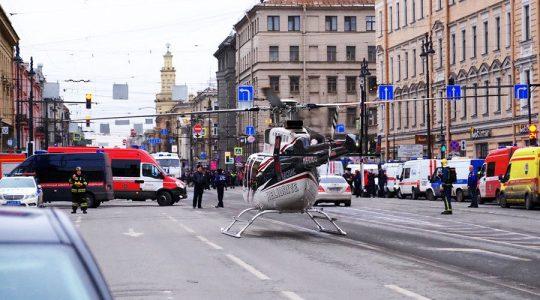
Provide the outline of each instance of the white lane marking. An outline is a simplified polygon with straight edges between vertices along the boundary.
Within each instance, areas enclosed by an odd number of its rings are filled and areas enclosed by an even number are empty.
[[[266,275],[256,269],[252,266],[243,261],[239,258],[231,254],[227,254],[226,256],[232,261],[240,266],[252,274],[256,277],[261,280],[269,280],[270,278]]]
[[[281,291],[281,294],[286,298],[290,300],[302,300],[304,299],[297,294],[291,291]]]
[[[75,225],[78,229],[79,228],[82,221],[82,217],[79,215],[75,221]]]
[[[400,287],[395,285],[385,285],[385,287],[394,291],[398,293],[413,299],[420,300],[431,300],[428,298],[413,292]]]
[[[515,260],[527,261],[531,261],[531,259],[524,258],[505,254],[490,251],[481,249],[473,248],[443,248],[429,247],[423,248],[427,250],[440,251],[455,252],[476,253],[485,254],[489,255],[502,257]]]
[[[194,230],[187,226],[181,223],[179,223],[179,221],[173,217],[171,216],[167,216],[167,218],[174,222],[178,223],[180,227],[181,227],[186,231],[189,233],[194,234],[195,232]]]
[[[210,241],[204,237],[202,236],[197,235],[196,237],[200,240],[208,245],[213,248],[217,250],[221,250],[224,249],[220,246]]]
[[[124,233],[123,234],[128,236],[136,238],[143,235],[145,233],[139,232],[135,232],[133,228],[129,228],[128,232]]]

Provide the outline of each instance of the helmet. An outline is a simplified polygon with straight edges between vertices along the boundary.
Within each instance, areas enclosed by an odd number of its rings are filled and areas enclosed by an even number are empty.
[[[443,159],[442,158],[441,163],[443,167],[447,166],[448,162],[447,159]]]
[[[76,169],[76,171],[80,171],[83,169],[80,167],[76,167],[75,171]]]

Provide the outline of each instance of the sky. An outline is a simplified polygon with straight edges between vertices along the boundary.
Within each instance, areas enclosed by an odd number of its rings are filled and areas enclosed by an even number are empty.
[[[48,82],[60,82],[61,96],[67,101],[84,101],[86,93],[93,93],[95,104],[90,111],[85,110],[83,104],[69,105],[73,119],[83,119],[88,115],[92,117],[105,116],[151,114],[155,112],[154,95],[160,91],[160,72],[167,43],[170,43],[175,67],[177,84],[187,84],[191,94],[215,84],[216,60],[213,55],[220,43],[233,31],[232,26],[243,16],[244,12],[260,1],[256,0],[51,0],[0,0],[0,4],[8,15],[20,39],[21,55],[26,62],[33,56],[35,64],[41,63]],[[121,144],[132,126],[111,126],[112,137],[103,137],[86,134],[100,142],[108,142],[111,146]],[[112,100],[112,87],[113,83],[129,83],[129,100]],[[76,83],[64,82],[70,80],[90,80],[90,83]],[[92,130],[99,132],[99,122],[92,123]]]

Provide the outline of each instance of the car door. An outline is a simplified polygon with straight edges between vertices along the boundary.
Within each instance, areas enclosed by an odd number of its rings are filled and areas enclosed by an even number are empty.
[[[157,191],[163,187],[163,182],[164,176],[157,166],[153,164],[149,163],[141,163],[141,180],[140,182],[141,186],[141,190],[143,194],[146,198],[154,198]]]

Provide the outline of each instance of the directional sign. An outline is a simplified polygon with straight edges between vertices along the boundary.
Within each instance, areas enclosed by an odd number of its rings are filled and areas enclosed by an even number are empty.
[[[11,147],[12,145],[13,147],[13,140],[12,139],[8,139],[7,141],[7,145]]]
[[[462,151],[466,151],[467,145],[467,144],[466,140],[461,140],[460,144],[460,148]]]
[[[243,148],[239,147],[235,147],[234,150],[235,157],[236,156],[242,156],[243,154]]]
[[[516,84],[514,87],[514,92],[515,98],[521,100],[528,99],[529,95],[529,89],[527,84]]]
[[[255,135],[255,130],[254,126],[248,125],[250,126],[246,126],[245,133],[245,134],[249,136],[251,135]]]
[[[394,86],[392,85],[379,85],[378,90],[378,98],[381,100],[393,100],[394,98]]]
[[[336,132],[339,133],[345,133],[345,125],[343,124],[337,124],[336,127]]]
[[[206,160],[207,159],[207,155],[206,152],[201,152],[199,156],[201,158],[199,159]]]
[[[448,85],[446,89],[446,93],[448,100],[461,100],[461,86],[459,85]]]
[[[168,135],[169,132],[168,129],[161,129],[160,133],[162,134],[160,135]]]
[[[1,133],[2,135],[6,135],[9,134],[9,127],[2,127]]]
[[[193,131],[197,134],[201,133],[202,129],[203,129],[201,124],[198,123],[194,125],[193,130]]]
[[[254,100],[254,90],[253,86],[239,86],[238,89],[238,102],[250,102]]]

